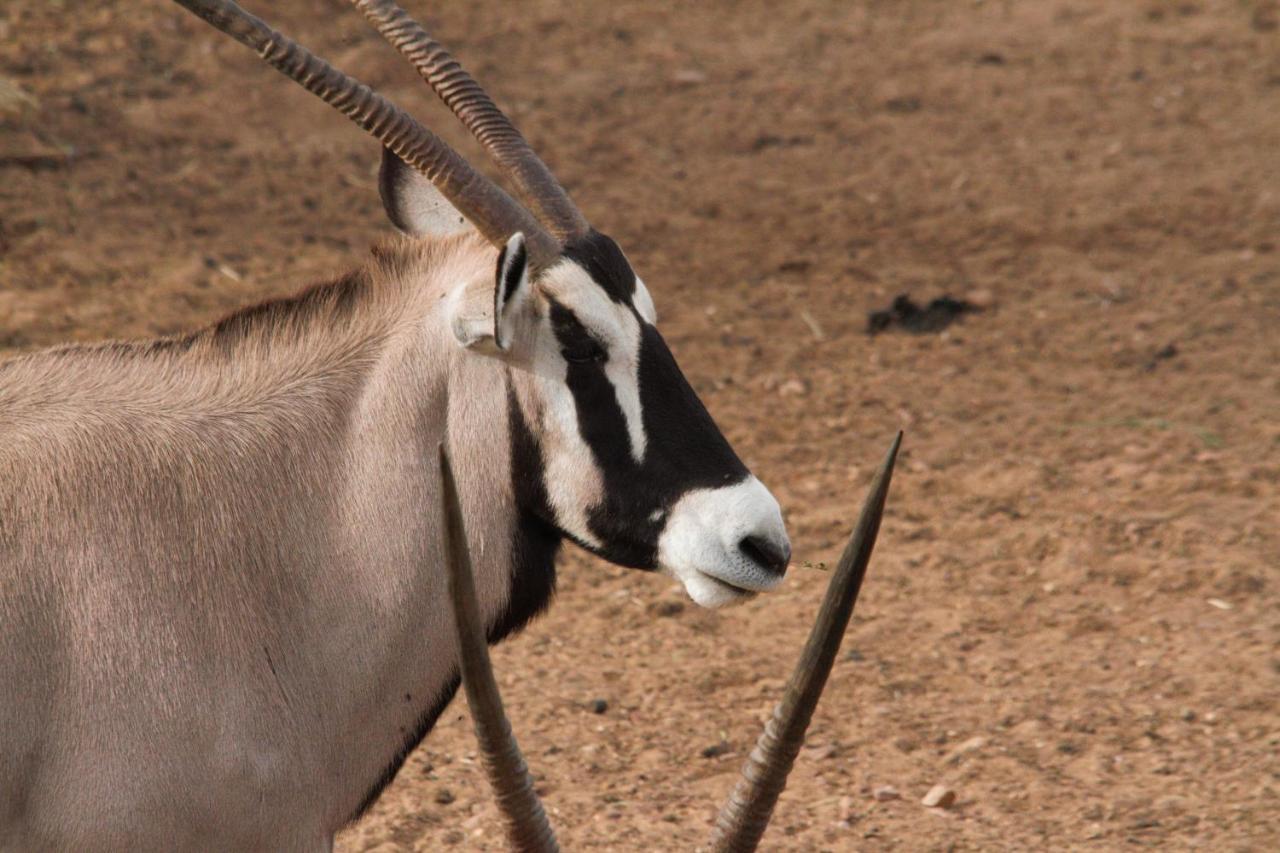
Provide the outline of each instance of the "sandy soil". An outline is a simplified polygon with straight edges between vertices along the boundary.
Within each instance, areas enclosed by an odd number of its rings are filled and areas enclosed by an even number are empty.
[[[908,435],[877,558],[822,708],[766,841],[767,849],[1280,849],[1280,8],[1269,0],[697,3],[662,11],[647,3],[411,4],[509,109],[598,226],[617,237],[657,296],[666,334],[691,380],[745,459],[785,503],[798,560],[782,591],[726,613],[697,611],[667,580],[568,556],[554,610],[495,654],[515,724],[569,849],[690,849],[700,843],[800,645],[836,554],[873,468],[897,427]],[[387,226],[374,188],[375,146],[336,115],[168,2],[8,0],[0,8],[0,349],[172,332],[356,264]],[[462,703],[454,705],[370,815],[340,838],[342,850],[504,847]],[[421,112],[464,150],[475,153],[390,50],[337,0],[258,3],[282,27]],[[902,294],[967,296],[989,306],[938,335],[865,334],[866,313]],[[951,810],[925,809],[919,798],[940,780],[959,794]],[[901,799],[878,801],[872,791],[889,784]]]

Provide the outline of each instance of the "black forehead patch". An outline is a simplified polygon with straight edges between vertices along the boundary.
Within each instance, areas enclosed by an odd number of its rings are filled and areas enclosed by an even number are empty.
[[[636,275],[618,245],[609,237],[593,229],[585,235],[570,242],[563,251],[563,256],[581,266],[598,285],[617,303],[630,305],[636,286]]]

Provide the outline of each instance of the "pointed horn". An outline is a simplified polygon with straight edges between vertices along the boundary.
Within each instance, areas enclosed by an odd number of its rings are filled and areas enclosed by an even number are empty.
[[[384,37],[411,63],[420,75],[514,181],[520,198],[546,222],[555,236],[565,242],[588,232],[590,226],[546,165],[534,152],[522,135],[477,82],[443,46],[437,42],[393,0],[351,0]]]
[[[488,655],[486,637],[480,618],[460,502],[448,453],[441,444],[439,452],[442,479],[449,594],[452,604],[459,647],[460,668],[469,706],[488,775],[508,827],[508,837],[514,850],[536,853],[558,851],[558,845],[506,716]]]
[[[229,0],[175,0],[194,14],[257,52],[262,59],[347,116],[425,176],[493,245],[501,247],[514,232],[524,232],[535,266],[542,269],[559,255],[560,247],[529,212],[520,207],[501,188],[470,167],[464,159],[404,111],[363,84],[340,71]]]
[[[742,776],[721,811],[712,838],[711,849],[720,853],[744,853],[755,850],[766,828],[795,759],[803,743],[806,730],[826,682],[852,612],[875,543],[902,434],[898,433],[870,490],[851,540],[842,554],[801,657],[772,716],[743,768]]]

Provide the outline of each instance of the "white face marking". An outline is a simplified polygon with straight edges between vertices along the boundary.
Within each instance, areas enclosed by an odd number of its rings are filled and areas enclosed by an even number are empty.
[[[531,381],[537,389],[538,404],[522,400],[524,415],[540,434],[548,498],[557,521],[563,530],[592,548],[604,547],[590,529],[587,510],[603,501],[603,475],[582,435],[576,404],[567,382],[568,366],[547,315],[536,317]],[[641,463],[647,445],[639,399],[639,364],[640,324],[632,312],[612,301],[577,263],[564,262],[545,272],[538,284],[540,291],[567,307],[609,352],[604,371],[626,420],[632,458]]]
[[[643,462],[647,445],[640,400],[639,373],[641,326],[634,313],[610,299],[580,266],[572,262],[556,265],[543,279],[543,289],[572,311],[577,318],[608,350],[605,373],[611,384],[626,422],[632,458],[639,464]]]
[[[609,550],[589,528],[590,511],[604,502],[604,474],[583,437],[576,402],[568,384],[570,367],[552,326],[550,300],[563,305],[608,353],[603,369],[625,421],[632,459],[642,464],[647,448],[639,392],[639,360],[644,324],[656,316],[645,285],[637,280],[632,306],[619,305],[576,263],[565,260],[545,272],[535,286],[537,311],[527,313],[527,349],[532,355],[526,380],[516,385],[521,407],[541,444],[548,500],[559,528],[592,549]],[[682,494],[669,509],[655,508],[647,513],[648,524],[661,526],[656,557],[659,568],[682,582],[691,598],[702,606],[717,607],[778,586],[782,571],[759,564],[760,551],[786,553],[790,547],[777,501],[756,478],[749,476],[733,485],[698,489]]]
[[[522,404],[525,417],[540,435],[545,470],[544,479],[551,508],[561,528],[588,546],[599,548],[602,544],[591,531],[588,522],[587,509],[599,502],[603,494],[603,478],[582,435],[572,394],[566,384],[567,366],[548,324],[540,331],[534,357],[533,381],[543,405],[534,407],[541,415],[536,421],[531,407]]]
[[[649,291],[637,275],[635,293],[633,297],[633,305],[642,317],[651,325],[657,325],[657,315],[656,308]]]
[[[644,429],[639,386],[639,354],[641,335],[640,322],[628,312],[623,318],[622,327],[624,331],[619,349],[610,348],[610,356],[605,366],[605,372],[612,385],[626,421],[632,456],[637,464],[642,464],[647,446],[647,437]],[[626,358],[617,357],[620,349]]]
[[[672,508],[658,544],[658,561],[661,568],[682,582],[691,598],[701,606],[716,607],[743,599],[750,593],[772,589],[780,583],[783,575],[768,572],[750,559],[739,549],[739,542],[748,537],[758,537],[777,544],[781,549],[790,549],[778,502],[759,480],[750,476],[736,485],[691,491],[680,498]]]

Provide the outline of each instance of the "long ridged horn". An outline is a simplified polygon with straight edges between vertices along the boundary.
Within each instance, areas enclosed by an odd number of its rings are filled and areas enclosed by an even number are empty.
[[[803,741],[805,733],[829,675],[852,612],[875,543],[902,435],[899,431],[874,481],[855,529],[831,579],[818,616],[799,661],[776,708],[742,770],[742,776],[719,814],[710,848],[718,853],[744,853],[755,850],[766,828]]]
[[[547,853],[560,850],[506,716],[489,658],[485,633],[480,618],[460,502],[448,453],[441,444],[439,454],[442,479],[449,595],[452,603],[458,642],[461,674],[476,733],[488,775],[507,823],[509,839],[514,850]]]
[[[559,240],[566,241],[587,233],[590,226],[550,170],[535,153],[519,131],[477,82],[445,48],[435,40],[393,0],[351,0],[384,37],[412,64],[419,74],[513,180],[522,201],[538,214]]]
[[[513,233],[524,232],[535,268],[545,268],[560,254],[560,245],[531,215],[494,183],[473,169],[460,155],[399,107],[272,28],[230,0],[174,0],[199,17],[254,50],[265,61],[344,114],[429,179],[452,204],[494,245],[502,247]]]

